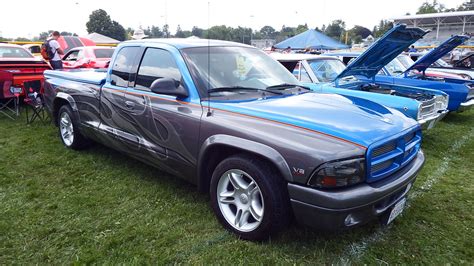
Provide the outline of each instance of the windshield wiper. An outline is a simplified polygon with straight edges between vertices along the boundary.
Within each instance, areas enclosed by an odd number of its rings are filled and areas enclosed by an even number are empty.
[[[221,92],[225,92],[246,91],[252,91],[265,92],[269,92],[275,94],[282,95],[283,93],[276,91],[261,89],[256,88],[252,87],[234,86],[229,86],[227,87],[223,87],[213,88],[208,90],[209,93]]]
[[[309,91],[310,89],[306,87],[300,85],[287,83],[283,83],[281,84],[270,86],[269,86],[265,89],[271,91],[285,90],[296,87],[304,89]]]

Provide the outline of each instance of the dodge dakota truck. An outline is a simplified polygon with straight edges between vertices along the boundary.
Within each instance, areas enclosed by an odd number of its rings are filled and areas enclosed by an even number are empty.
[[[421,149],[421,129],[417,122],[396,110],[361,98],[314,92],[298,83],[297,79],[282,66],[263,52],[252,47],[236,43],[212,40],[152,39],[139,41],[127,41],[117,47],[107,70],[45,71],[45,93],[44,98],[47,109],[59,128],[59,135],[66,148],[83,149],[93,140],[196,184],[199,190],[209,193],[212,208],[217,218],[224,227],[244,239],[253,240],[264,239],[285,228],[294,216],[297,221],[324,230],[335,230],[354,227],[379,217],[384,223],[389,223],[403,211],[407,195],[424,163],[424,155]]]

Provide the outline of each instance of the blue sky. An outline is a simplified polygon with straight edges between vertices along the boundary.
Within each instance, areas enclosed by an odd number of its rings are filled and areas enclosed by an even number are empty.
[[[306,23],[313,28],[337,19],[343,19],[348,26],[361,25],[370,29],[381,20],[403,15],[407,12],[414,14],[424,0],[360,0],[356,1],[328,0],[271,1],[243,0],[196,0],[192,1],[176,0],[156,0],[152,1],[138,0],[128,1],[106,0],[50,0],[46,1],[30,0],[21,1],[2,1],[2,16],[0,16],[0,36],[13,38],[18,37],[34,37],[40,32],[50,29],[75,32],[82,36],[86,34],[85,24],[89,15],[93,10],[101,8],[107,11],[112,18],[126,27],[136,28],[141,26],[170,24],[171,33],[175,32],[177,25],[181,25],[182,30],[190,29],[195,25],[206,29],[208,25],[208,2],[210,7],[210,25],[244,26],[259,29],[265,25],[270,25],[279,30],[282,25],[293,26]],[[439,0],[449,8],[458,6],[464,0]]]

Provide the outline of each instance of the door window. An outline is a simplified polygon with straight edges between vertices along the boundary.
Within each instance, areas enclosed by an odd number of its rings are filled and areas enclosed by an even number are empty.
[[[167,51],[160,49],[152,48],[148,48],[145,53],[143,57],[139,68],[138,73],[135,84],[136,88],[144,90],[148,90],[153,82],[154,81],[161,78],[172,78],[178,81],[182,80],[181,79],[181,75],[178,67],[172,55]]]
[[[111,84],[117,86],[124,87],[128,87],[128,83],[130,79],[131,70],[135,59],[139,51],[140,47],[123,47],[117,54],[113,66],[111,76]]]

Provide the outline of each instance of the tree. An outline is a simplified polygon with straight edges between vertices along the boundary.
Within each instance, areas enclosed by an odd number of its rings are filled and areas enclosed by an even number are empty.
[[[166,23],[163,27],[163,37],[168,38],[169,38],[171,34],[170,35],[169,29],[169,25],[167,24]]]
[[[197,37],[202,38],[204,34],[204,30],[198,27],[194,26],[191,31],[192,35]]]
[[[179,24],[177,27],[177,29],[175,35],[175,37],[180,38],[185,38],[185,34],[183,32]]]
[[[89,21],[86,23],[86,27],[89,34],[94,32],[122,41],[126,39],[126,32],[124,28],[116,21],[112,20],[105,10],[101,9],[93,11],[89,17]]]
[[[295,35],[302,33],[308,30],[308,27],[306,23],[303,25],[298,25],[295,30]]]
[[[275,38],[276,34],[276,30],[273,27],[269,26],[265,26],[261,28],[259,32],[263,38],[271,39]]]
[[[474,0],[469,0],[471,1],[466,1],[459,6],[456,10],[457,11],[469,11],[474,10]]]
[[[151,28],[149,36],[152,38],[161,38],[163,37],[163,33],[160,29],[159,27],[155,26],[152,25]]]
[[[368,29],[362,26],[356,25],[351,29],[349,30],[349,34],[353,34],[355,36],[359,36],[363,39],[368,37],[368,36],[372,34],[372,32]]]
[[[17,38],[13,41],[22,42],[30,42],[31,40],[27,38],[23,37],[19,37]]]
[[[326,28],[325,30],[325,34],[335,39],[341,40],[343,37],[345,33],[345,22],[341,20],[335,20],[329,24]]]
[[[393,28],[393,22],[392,22],[385,20],[381,20],[379,23],[379,25],[374,27],[373,34],[374,37],[377,38],[382,36],[387,31],[392,28]]]
[[[438,2],[437,0],[433,0],[432,3],[426,1],[419,7],[417,13],[415,14],[424,14],[435,13],[444,12],[445,10],[445,6],[439,3]]]

